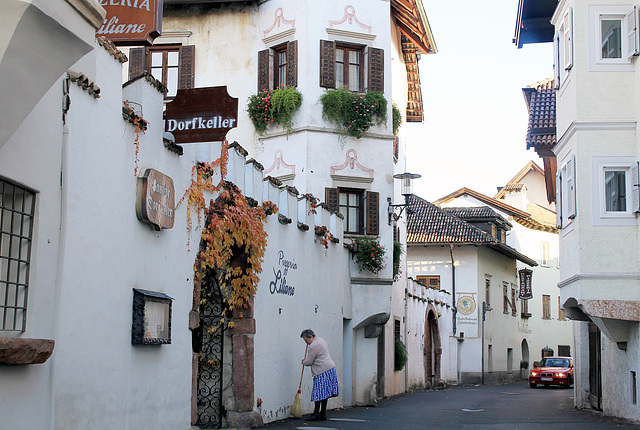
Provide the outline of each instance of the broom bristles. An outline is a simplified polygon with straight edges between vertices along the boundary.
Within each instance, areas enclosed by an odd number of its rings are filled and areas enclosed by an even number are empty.
[[[295,395],[293,404],[291,408],[291,415],[292,415],[297,418],[301,418],[302,416],[301,403],[301,394],[300,390],[297,391],[299,392]]]

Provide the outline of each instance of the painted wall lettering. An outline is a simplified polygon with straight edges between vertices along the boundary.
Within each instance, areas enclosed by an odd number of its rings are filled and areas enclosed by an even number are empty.
[[[285,259],[285,255],[283,250],[280,250],[278,254],[278,268],[273,267],[274,276],[274,280],[269,283],[270,294],[280,294],[293,296],[295,292],[295,287],[287,284],[286,277],[290,270],[297,270],[297,263],[293,260],[289,260]]]

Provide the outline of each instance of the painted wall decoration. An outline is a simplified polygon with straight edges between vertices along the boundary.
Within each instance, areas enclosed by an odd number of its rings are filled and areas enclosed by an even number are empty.
[[[139,181],[137,190],[136,209],[137,216],[139,220],[148,224],[154,230],[169,229],[173,228],[175,217],[175,190],[172,178],[154,169],[147,169]]]
[[[465,332],[470,337],[475,337],[471,334],[477,331],[478,319],[478,312],[477,303],[475,297],[476,293],[457,293],[456,306],[458,311],[457,316],[457,323],[460,331]]]
[[[290,270],[294,271],[298,269],[297,264],[294,259],[289,260],[285,258],[285,254],[283,250],[279,250],[278,257],[278,266],[273,268],[273,279],[269,284],[269,290],[271,294],[279,294],[293,296],[295,293],[295,287],[287,283],[287,276]]]
[[[295,28],[295,19],[291,20],[285,19],[283,10],[280,6],[275,12],[274,21],[268,30],[263,31],[263,36],[266,38],[276,27],[280,28],[284,24],[290,26],[290,30]]]
[[[295,165],[288,164],[284,160],[283,153],[281,149],[279,149],[275,152],[273,164],[267,169],[263,171],[263,178],[266,178],[268,176],[272,176],[282,181],[290,180],[294,179],[295,175]]]
[[[135,45],[146,44],[151,45],[153,41],[156,37],[160,36],[162,27],[163,0],[99,0],[99,4],[108,12],[102,24],[96,32],[96,36],[104,36],[117,45]]]

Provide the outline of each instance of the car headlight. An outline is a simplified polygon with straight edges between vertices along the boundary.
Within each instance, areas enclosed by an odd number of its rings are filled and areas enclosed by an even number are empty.
[[[535,377],[539,375],[538,374],[537,372],[531,372],[531,376]]]
[[[554,376],[557,377],[565,377],[568,376],[564,373],[555,373]]]

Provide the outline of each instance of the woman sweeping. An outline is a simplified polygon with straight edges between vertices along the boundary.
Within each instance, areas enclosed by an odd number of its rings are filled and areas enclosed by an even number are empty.
[[[328,398],[338,396],[339,392],[338,382],[335,364],[330,357],[327,344],[322,338],[316,337],[314,332],[309,329],[305,329],[300,336],[308,345],[308,352],[306,358],[301,361],[304,366],[310,366],[313,377],[313,386],[311,396],[311,400],[315,402],[314,411],[309,421],[326,420],[326,411]]]

